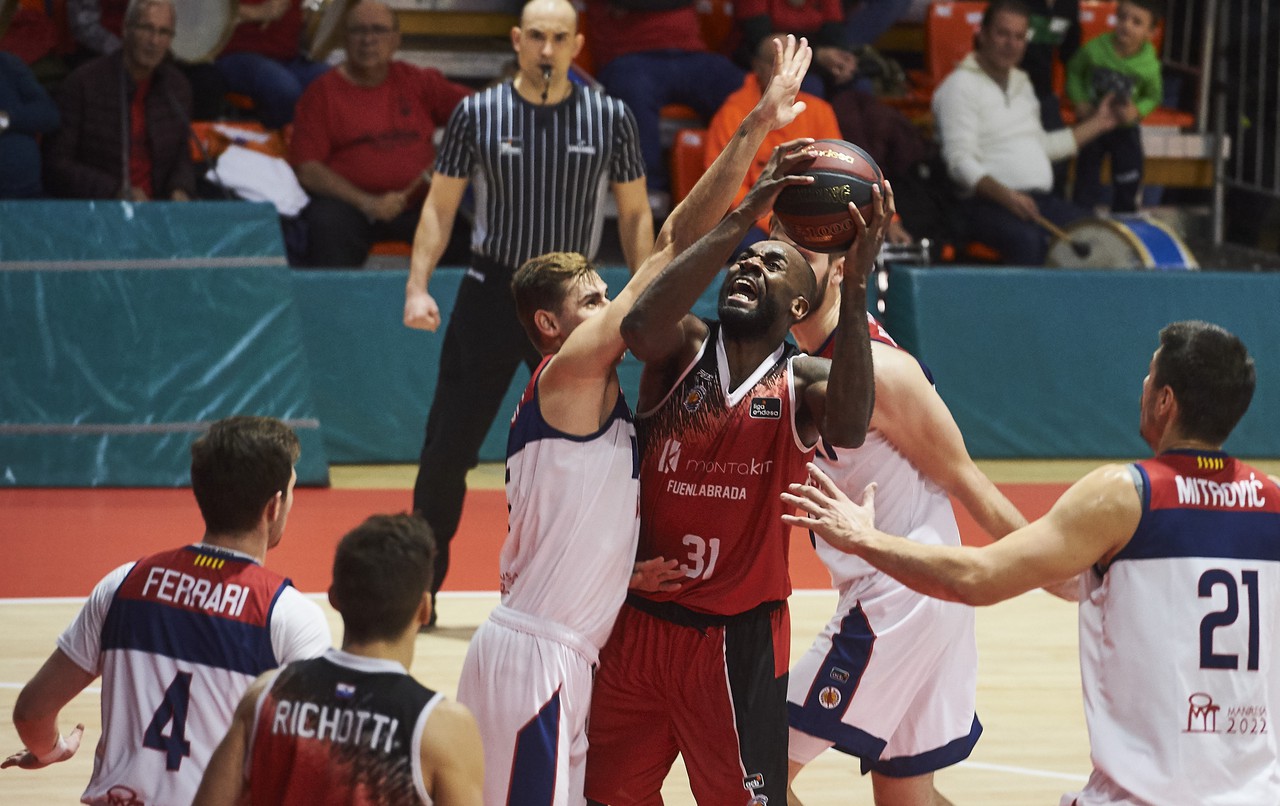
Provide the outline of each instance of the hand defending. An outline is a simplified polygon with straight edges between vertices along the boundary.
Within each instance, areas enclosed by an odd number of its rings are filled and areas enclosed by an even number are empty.
[[[830,478],[810,462],[807,466],[811,478],[804,484],[792,484],[787,492],[780,494],[783,502],[798,509],[796,515],[782,515],[783,523],[808,529],[821,537],[834,548],[845,553],[856,554],[860,542],[874,532],[874,482],[864,490],[862,504],[857,504],[847,497]]]
[[[792,123],[807,107],[804,101],[797,102],[796,98],[811,61],[813,53],[805,38],[797,39],[789,34],[785,41],[774,40],[773,74],[756,108],[757,112],[763,117],[770,130],[780,129]]]
[[[42,760],[29,750],[24,750],[9,756],[0,764],[0,768],[17,767],[21,769],[35,770],[70,759],[77,751],[80,746],[85,726],[79,723],[74,730],[65,737],[59,736],[56,744]]]
[[[658,557],[635,563],[629,586],[630,589],[649,592],[669,592],[681,589],[680,583],[673,581],[682,578],[686,575],[678,566],[678,561],[674,559],[666,560],[662,557]]]

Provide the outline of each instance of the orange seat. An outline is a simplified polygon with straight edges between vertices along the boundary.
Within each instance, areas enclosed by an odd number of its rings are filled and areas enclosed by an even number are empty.
[[[882,98],[885,103],[898,109],[910,119],[917,121],[928,116],[933,91],[958,65],[973,48],[975,35],[981,26],[981,20],[987,4],[984,0],[947,0],[929,5],[924,28],[924,69],[908,71],[912,86],[908,94],[900,98]]]
[[[707,130],[702,128],[686,128],[677,132],[671,151],[670,164],[670,177],[671,202],[674,206],[686,197],[705,170],[705,144]]]
[[[374,243],[370,250],[370,254],[384,256],[402,256],[407,257],[412,254],[412,248],[410,244],[398,241],[383,241]]]

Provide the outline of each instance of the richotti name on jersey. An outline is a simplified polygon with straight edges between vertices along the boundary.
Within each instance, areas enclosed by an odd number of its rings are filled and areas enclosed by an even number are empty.
[[[327,706],[312,702],[283,699],[275,703],[271,731],[272,735],[285,735],[316,739],[342,745],[366,745],[373,750],[389,754],[393,751],[393,743],[399,723],[399,719],[367,710]]]
[[[774,460],[722,461],[690,459],[681,464],[681,441],[669,438],[663,447],[659,462],[659,470],[664,473],[683,472],[701,475],[754,476],[770,474]],[[746,500],[747,488],[742,486],[684,482],[669,478],[666,484],[666,491],[680,496],[703,497],[732,500]]]

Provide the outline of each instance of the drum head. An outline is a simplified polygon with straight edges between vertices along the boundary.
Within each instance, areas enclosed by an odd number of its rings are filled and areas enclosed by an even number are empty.
[[[307,19],[303,37],[303,50],[312,61],[324,61],[338,44],[343,34],[342,25],[348,10],[354,4],[354,0],[304,0],[303,7]]]
[[[230,38],[234,30],[237,10],[237,0],[173,0],[176,14],[175,36],[170,47],[175,58],[189,63],[208,62],[217,56]]]
[[[1051,246],[1046,259],[1046,266],[1057,268],[1082,269],[1138,269],[1181,270],[1198,268],[1195,258],[1172,230],[1162,223],[1140,216],[1131,216],[1114,219],[1093,219],[1081,221],[1066,228],[1067,240],[1057,239]]]

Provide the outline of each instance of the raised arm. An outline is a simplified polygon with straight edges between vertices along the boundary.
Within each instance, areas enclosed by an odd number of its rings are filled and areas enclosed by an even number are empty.
[[[622,320],[632,308],[637,297],[672,260],[715,226],[730,206],[736,191],[768,133],[791,123],[806,107],[795,99],[812,54],[803,38],[797,41],[790,36],[786,43],[776,42],[773,78],[758,104],[745,118],[721,153],[670,215],[661,230],[651,252],[633,277],[604,312],[582,323],[561,348],[553,364],[558,366],[555,372],[597,377],[601,366],[611,367],[627,348],[620,331]]]
[[[926,477],[959,501],[989,535],[997,540],[1028,523],[1025,518],[978,467],[967,452],[961,432],[948,409],[914,358],[904,351],[879,343],[872,343],[875,366],[876,404],[871,425]]]
[[[406,327],[435,331],[441,322],[438,305],[428,292],[430,278],[447,246],[455,217],[462,200],[468,180],[464,177],[451,177],[437,173],[433,178],[414,237],[409,275],[407,283],[403,320]]]
[[[660,363],[681,354],[685,347],[705,334],[705,326],[689,313],[694,303],[716,276],[754,221],[770,208],[782,189],[790,185],[811,183],[813,178],[793,173],[799,166],[813,158],[807,139],[788,142],[776,148],[766,168],[743,202],[709,232],[680,253],[642,292],[622,322],[622,334],[628,348],[645,364]]]
[[[864,491],[862,504],[852,502],[817,466],[809,464],[810,483],[792,486],[782,499],[799,510],[796,515],[782,516],[785,523],[811,529],[838,550],[855,554],[914,590],[942,599],[974,605],[990,604],[1075,576],[1097,562],[1108,563],[1132,536],[1141,516],[1141,505],[1130,473],[1124,465],[1108,465],[1095,470],[1068,489],[1044,517],[983,548],[926,545],[878,531],[874,526],[874,483]]]
[[[829,367],[820,359],[805,356],[796,360],[797,380],[802,383],[801,396],[802,406],[797,422],[801,436],[810,445],[820,436],[835,447],[858,447],[864,442],[875,405],[875,387],[869,334],[866,326],[867,284],[895,210],[892,186],[885,180],[883,190],[873,185],[871,222],[866,222],[856,206],[850,202],[848,209],[854,224],[855,237],[843,261],[839,320],[840,326],[836,328],[833,355]]]

